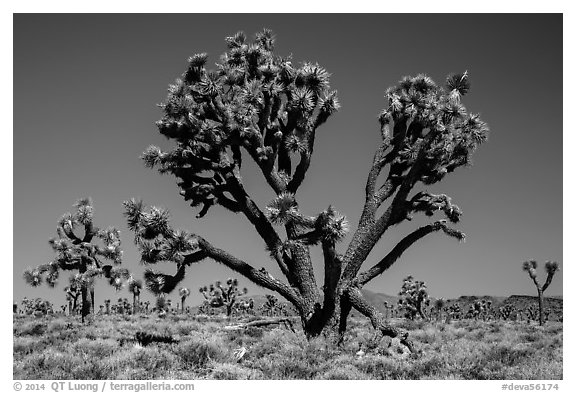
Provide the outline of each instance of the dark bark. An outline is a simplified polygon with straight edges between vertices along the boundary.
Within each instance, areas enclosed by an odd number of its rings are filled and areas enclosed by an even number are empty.
[[[543,312],[544,314],[543,299],[543,290],[539,288],[538,289],[538,293],[539,313],[539,324],[541,327],[544,323],[544,319]]]
[[[87,287],[83,285],[81,289],[82,304],[82,308],[81,313],[82,323],[86,322],[85,321],[85,317],[89,315],[90,313],[90,303],[88,299],[89,293],[89,291]]]

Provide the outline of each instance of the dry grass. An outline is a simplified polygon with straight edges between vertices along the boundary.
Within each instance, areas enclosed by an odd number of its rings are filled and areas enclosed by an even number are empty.
[[[323,336],[308,342],[301,333],[295,334],[283,328],[258,329],[254,328],[243,331],[227,331],[222,329],[227,320],[200,321],[178,317],[166,320],[151,318],[110,316],[98,318],[87,327],[68,317],[37,319],[18,317],[14,318],[13,379],[314,379],[532,379],[543,380],[562,379],[563,342],[562,323],[552,322],[543,327],[522,323],[498,321],[455,321],[450,324],[416,322],[393,320],[394,325],[407,329],[422,354],[418,356],[407,354],[397,341],[384,338],[379,341],[365,319],[352,319],[345,344],[339,348]],[[179,339],[179,344],[156,343],[142,348],[134,340],[134,334],[139,331],[173,336]],[[240,363],[234,358],[233,351],[242,346],[248,349]],[[361,342],[366,353],[363,357],[355,356]]]

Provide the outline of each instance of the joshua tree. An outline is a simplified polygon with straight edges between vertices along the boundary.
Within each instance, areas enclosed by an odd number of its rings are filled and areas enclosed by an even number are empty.
[[[250,299],[244,300],[243,299],[239,300],[236,304],[235,310],[239,313],[243,315],[246,314],[253,314],[254,305],[254,301],[251,297]]]
[[[133,294],[133,307],[134,313],[138,313],[139,311],[139,303],[141,290],[143,285],[141,280],[130,277],[128,281],[128,286],[129,292]]]
[[[539,324],[542,326],[544,323],[543,297],[544,291],[548,288],[552,281],[554,274],[560,269],[557,262],[548,261],[545,263],[545,267],[547,274],[546,280],[543,286],[538,280],[536,272],[537,264],[537,260],[530,260],[523,263],[523,269],[527,272],[534,283],[537,289],[538,294],[539,312]]]
[[[270,316],[274,316],[278,312],[279,308],[279,302],[277,297],[273,295],[269,294],[266,294],[266,301],[262,304],[261,309],[263,314]]]
[[[185,302],[186,298],[190,295],[190,291],[189,289],[185,287],[181,287],[179,290],[179,294],[181,301],[181,308],[182,314],[184,314],[185,308]]]
[[[155,306],[156,311],[161,312],[159,311],[164,311],[167,306],[167,302],[164,294],[159,294],[158,296],[157,294]]]
[[[460,319],[462,314],[461,315],[462,311],[460,306],[457,302],[446,307],[443,309],[447,312],[449,320],[447,318],[447,322],[452,319]]]
[[[75,285],[73,277],[71,277],[71,285],[64,288],[64,290],[66,294],[66,300],[68,301],[68,305],[69,315],[73,315],[77,308],[77,303],[80,292]]]
[[[51,288],[56,285],[61,271],[77,271],[73,278],[76,288],[80,288],[82,300],[82,322],[94,307],[94,279],[99,276],[103,276],[107,278],[110,284],[118,289],[122,287],[122,278],[128,275],[127,270],[112,266],[121,264],[122,256],[120,236],[119,231],[112,227],[102,230],[95,227],[93,223],[93,208],[91,198],[82,198],[75,203],[76,212],[64,214],[57,224],[57,238],[53,238],[48,242],[56,253],[56,257],[50,262],[39,266],[33,269],[29,268],[24,273],[24,278],[29,285],[39,286],[45,277],[46,282]],[[114,265],[104,265],[102,259],[111,261]],[[83,235],[79,236],[76,232],[80,227],[83,231]],[[93,244],[96,239],[101,239],[101,245]]]
[[[511,319],[512,314],[515,309],[513,305],[508,303],[498,309],[498,312],[501,319],[507,320]]]
[[[200,288],[200,291],[208,302],[211,308],[215,308],[225,306],[226,308],[226,315],[230,317],[235,303],[238,298],[248,293],[247,288],[239,289],[237,279],[228,278],[224,287],[220,281],[218,281],[214,284]]]
[[[444,299],[443,298],[439,298],[434,301],[434,308],[436,312],[436,316],[439,321],[442,321],[442,310],[445,306],[446,303]]]
[[[402,287],[399,293],[400,298],[398,302],[401,309],[405,312],[405,316],[410,319],[414,319],[419,314],[423,319],[428,319],[427,315],[425,314],[424,307],[428,305],[430,300],[429,299],[425,283],[422,281],[414,281],[413,276],[409,276],[404,279]]]
[[[226,39],[228,50],[220,59],[216,70],[207,70],[207,54],[192,55],[182,77],[173,84],[163,105],[163,117],[157,124],[161,134],[175,142],[176,147],[168,152],[152,145],[142,154],[145,165],[176,177],[184,199],[200,209],[197,218],[203,217],[215,205],[245,216],[261,238],[285,279],[279,279],[216,246],[200,236],[170,227],[168,211],[153,207],[149,209],[135,200],[125,202],[128,225],[134,232],[144,263],[171,261],[177,265],[174,276],[148,270],[145,278],[159,291],[170,293],[184,277],[186,267],[208,258],[221,263],[255,283],[286,298],[296,309],[307,337],[317,336],[325,330],[338,332],[342,340],[350,310],[354,308],[369,318],[376,329],[389,336],[396,337],[411,348],[406,334],[389,325],[378,310],[366,301],[359,289],[382,274],[413,244],[428,234],[442,232],[459,240],[465,239],[463,233],[449,226],[447,221],[458,223],[462,211],[444,194],[435,195],[421,188],[438,182],[458,168],[470,164],[472,152],[487,139],[487,127],[477,114],[468,114],[460,100],[470,89],[468,73],[449,76],[445,87],[437,85],[428,76],[404,77],[397,86],[386,90],[387,104],[379,116],[381,143],[375,154],[365,187],[366,198],[359,222],[347,248],[338,253],[336,245],[345,238],[348,227],[346,219],[330,206],[316,215],[308,216],[299,209],[298,194],[310,166],[318,130],[340,107],[336,92],[330,89],[328,71],[316,64],[293,65],[291,59],[274,55],[274,36],[265,29],[250,44],[242,32]],[[371,251],[388,230],[416,215],[444,213],[448,220],[437,220],[412,231],[366,271],[361,270]],[[264,209],[256,203],[247,190],[241,176],[242,164],[248,157],[253,161],[276,196]],[[310,252],[311,246],[320,246],[323,252],[324,282],[317,284]],[[273,225],[282,226],[287,233],[284,237]]]

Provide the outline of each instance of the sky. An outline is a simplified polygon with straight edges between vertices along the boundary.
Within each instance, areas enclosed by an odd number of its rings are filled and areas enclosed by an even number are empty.
[[[372,281],[366,289],[396,295],[405,276],[412,275],[427,283],[430,296],[452,298],[462,295],[490,295],[535,294],[535,287],[520,265],[531,257],[541,262],[540,275],[544,280],[543,261],[556,260],[563,268],[562,241],[562,14],[457,14],[211,15],[105,15],[18,14],[14,16],[13,67],[13,299],[18,302],[24,297],[42,297],[63,305],[66,278],[55,288],[29,288],[22,279],[22,270],[50,261],[54,257],[47,240],[56,235],[56,222],[81,197],[90,196],[94,202],[94,222],[99,227],[116,226],[122,233],[125,266],[138,278],[144,270],[122,213],[122,201],[135,197],[170,210],[173,225],[192,231],[259,268],[263,266],[275,276],[282,275],[268,256],[259,237],[245,218],[216,207],[202,220],[195,219],[196,212],[180,197],[175,179],[145,168],[139,156],[148,145],[170,146],[154,127],[162,115],[157,105],[165,98],[167,88],[185,69],[188,56],[207,51],[212,65],[225,50],[224,38],[242,29],[250,38],[264,27],[274,30],[277,55],[293,54],[294,62],[316,61],[331,73],[331,87],[338,90],[342,109],[318,130],[312,166],[298,196],[300,209],[313,216],[331,204],[346,216],[354,230],[363,206],[365,181],[379,137],[378,114],[385,105],[384,90],[406,75],[427,74],[440,84],[449,73],[469,71],[473,88],[463,101],[470,112],[479,113],[491,128],[489,140],[475,153],[473,166],[460,169],[427,190],[450,195],[464,213],[458,228],[468,235],[465,244],[437,233],[418,242],[382,276]],[[193,290],[189,304],[200,303],[198,287],[236,275],[228,269],[209,260],[189,268],[183,285]],[[388,231],[363,266],[368,269],[400,239],[426,220],[416,220]],[[246,188],[262,207],[274,197],[259,173],[248,165],[242,170]],[[101,282],[96,287],[97,305],[109,298],[131,297],[126,289],[118,293]],[[563,295],[561,269],[546,295]],[[266,292],[239,276],[240,282],[253,294]],[[320,252],[313,249],[317,277],[322,278]],[[173,274],[175,266],[167,264],[160,269]],[[339,245],[339,252],[345,251],[346,241]],[[154,298],[148,292],[142,300]]]

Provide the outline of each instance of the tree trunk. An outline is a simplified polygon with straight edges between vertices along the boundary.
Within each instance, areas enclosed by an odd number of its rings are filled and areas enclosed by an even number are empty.
[[[87,287],[86,286],[82,286],[81,292],[82,302],[82,308],[81,313],[82,323],[86,322],[85,321],[85,317],[90,314],[90,302],[88,298],[89,296],[89,291]]]
[[[307,315],[301,316],[302,325],[305,335],[309,339],[319,336],[321,334],[333,336],[338,345],[342,344],[344,340],[347,327],[347,323],[352,307],[370,319],[372,325],[381,335],[393,338],[399,338],[401,344],[407,347],[411,353],[415,351],[412,343],[408,338],[408,333],[395,328],[388,324],[384,315],[365,300],[359,288],[350,284],[340,284],[335,293],[341,294],[334,298],[334,303],[327,309],[320,308],[319,303],[312,312]]]
[[[90,290],[90,296],[91,312],[94,313],[95,313],[95,291],[94,287],[91,287]]]
[[[183,315],[185,312],[185,297],[182,297],[181,300],[181,309]]]
[[[543,317],[543,292],[539,287],[538,289],[538,294],[539,312],[539,325],[542,326],[543,326],[544,322]]]
[[[73,302],[71,298],[69,301],[68,307],[69,313],[68,315],[71,316],[73,315]]]

